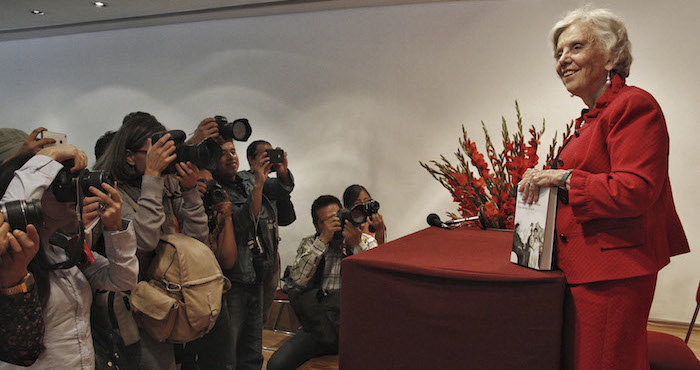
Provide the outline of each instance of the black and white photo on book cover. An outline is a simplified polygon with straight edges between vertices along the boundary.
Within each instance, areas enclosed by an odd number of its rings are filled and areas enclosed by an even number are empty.
[[[510,259],[513,263],[538,270],[551,270],[553,262],[553,248],[557,198],[558,187],[541,187],[538,201],[531,204],[527,204],[521,200],[521,192],[517,196],[512,250]]]

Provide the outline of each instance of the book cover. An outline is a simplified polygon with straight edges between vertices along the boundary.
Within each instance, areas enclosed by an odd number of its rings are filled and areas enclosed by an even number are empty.
[[[516,201],[516,208],[514,226],[513,245],[510,259],[513,263],[538,270],[553,270],[554,235],[556,216],[557,199],[558,187],[541,187],[538,201],[528,205],[520,199],[522,193],[518,193]]]

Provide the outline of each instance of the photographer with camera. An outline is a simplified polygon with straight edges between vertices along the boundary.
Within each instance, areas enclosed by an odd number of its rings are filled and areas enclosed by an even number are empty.
[[[347,219],[348,210],[341,210],[340,200],[332,195],[322,195],[314,201],[311,207],[311,214],[316,233],[303,239],[299,245],[294,263],[285,270],[285,289],[288,293],[292,305],[302,325],[303,329],[286,342],[272,355],[267,365],[268,370],[296,369],[309,359],[338,352],[338,328],[340,312],[341,264],[344,257],[366,251],[378,245],[375,239],[364,233]]]
[[[239,176],[246,182],[254,184],[264,178],[263,197],[259,204],[255,198],[253,205],[260,204],[262,213],[268,216],[268,229],[260,229],[260,236],[268,246],[273,247],[275,260],[264,283],[263,294],[263,324],[267,321],[280,278],[279,235],[278,226],[288,226],[296,220],[296,216],[290,194],[294,186],[294,179],[288,168],[287,153],[277,146],[274,150],[269,142],[262,140],[257,140],[248,145],[246,154],[250,167],[250,171],[240,172]],[[268,177],[271,171],[277,173],[275,178]],[[268,162],[271,166],[268,173],[264,169]],[[274,229],[274,233],[269,232]]]
[[[3,202],[40,199],[43,224],[38,230],[41,246],[28,268],[31,272],[18,286],[26,292],[36,280],[46,326],[44,338],[45,349],[31,368],[36,369],[52,369],[57,366],[73,369],[93,369],[95,360],[90,323],[90,306],[93,290],[131,290],[137,282],[138,264],[135,256],[136,240],[132,224],[120,218],[122,201],[113,184],[101,180],[111,178],[108,174],[86,171],[87,155],[71,145],[43,148],[17,171],[3,198]],[[86,250],[83,244],[83,231],[80,227],[80,218],[76,211],[76,204],[82,203],[82,195],[90,193],[100,198],[101,207],[99,212],[105,240],[105,256]],[[14,365],[2,363],[0,369],[13,369]],[[75,197],[66,199],[66,189]],[[26,225],[29,234],[33,226]],[[16,208],[24,213],[25,208]]]
[[[373,236],[377,241],[379,245],[384,244],[386,240],[386,226],[384,222],[383,217],[378,211],[378,204],[371,196],[365,187],[361,185],[355,184],[346,188],[343,194],[343,204],[348,209],[355,209],[355,207],[363,207],[366,209],[367,221],[359,225],[362,232]],[[376,210],[372,210],[373,206],[377,208]]]
[[[154,252],[164,232],[178,227],[180,233],[197,239],[206,244],[208,235],[207,220],[202,201],[196,188],[198,168],[190,162],[171,165],[176,159],[176,143],[171,139],[171,133],[166,133],[152,144],[150,136],[167,130],[153,115],[142,112],[134,112],[126,116],[122,125],[111,140],[105,152],[98,161],[94,168],[110,171],[120,184],[120,193],[125,201],[121,216],[133,221],[137,241],[140,270],[140,277],[144,279]],[[173,344],[157,341],[144,330],[139,330],[141,341],[140,369],[172,370],[176,368]],[[175,174],[165,174],[166,170],[175,167]]]

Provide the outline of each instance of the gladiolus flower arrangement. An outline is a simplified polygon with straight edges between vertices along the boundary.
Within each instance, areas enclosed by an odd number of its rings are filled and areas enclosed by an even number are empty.
[[[440,162],[432,160],[427,163],[419,162],[439,183],[449,191],[458,206],[459,217],[453,213],[447,213],[452,219],[475,216],[482,208],[487,228],[514,229],[514,220],[517,185],[526,169],[536,166],[539,159],[537,151],[545,126],[544,119],[539,132],[533,124],[528,130],[530,138],[526,142],[523,132],[522,119],[517,101],[515,101],[517,130],[511,137],[505,118],[502,117],[502,150],[498,153],[482,120],[482,127],[485,135],[486,157],[477,148],[476,144],[468,138],[466,129],[462,125],[462,136],[459,140],[459,146],[455,154],[457,161],[455,166],[442,154]],[[555,152],[557,141],[556,132],[543,168],[551,168],[560,148]],[[563,139],[570,135],[573,122],[567,126]]]

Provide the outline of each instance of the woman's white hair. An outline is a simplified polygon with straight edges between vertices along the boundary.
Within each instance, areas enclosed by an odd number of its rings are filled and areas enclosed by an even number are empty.
[[[609,59],[613,64],[613,70],[624,78],[628,77],[632,60],[631,47],[626,28],[622,19],[607,9],[593,9],[589,4],[570,12],[562,19],[555,24],[551,31],[551,37],[555,54],[556,52],[558,40],[561,34],[570,26],[574,23],[588,25],[594,33],[595,40],[601,43],[604,51],[607,53]]]

